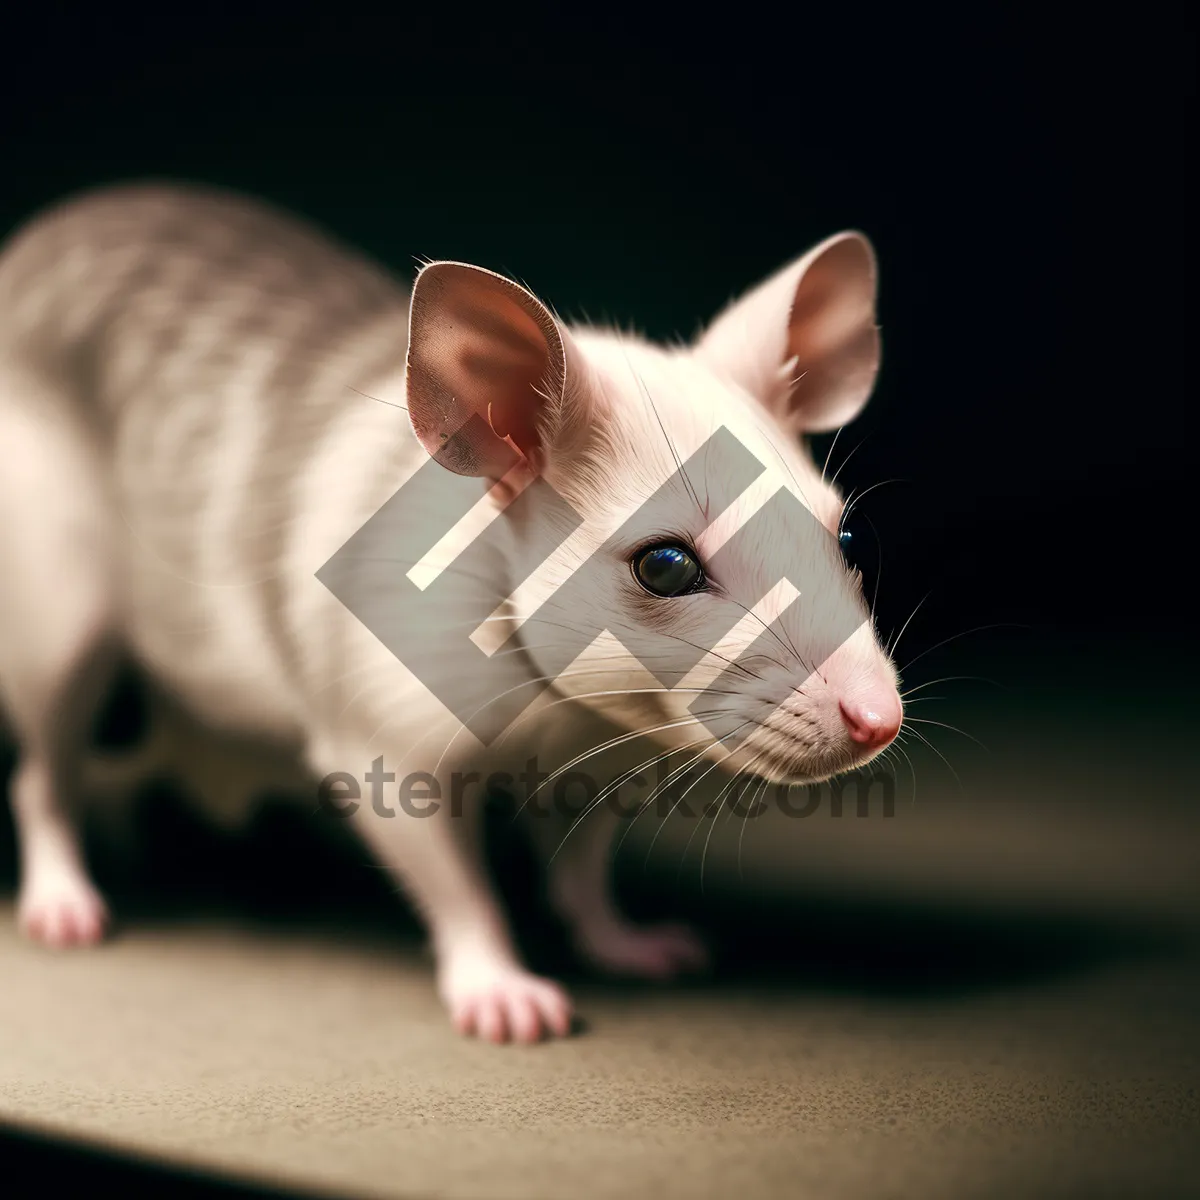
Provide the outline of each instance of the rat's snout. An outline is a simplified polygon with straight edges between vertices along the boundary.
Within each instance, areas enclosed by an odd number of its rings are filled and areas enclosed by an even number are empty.
[[[871,757],[886,747],[897,737],[903,723],[903,704],[893,673],[878,649],[865,631],[845,644],[822,665],[822,674],[827,691],[824,705],[826,729],[859,761]]]
[[[900,698],[894,687],[884,686],[864,695],[841,698],[839,702],[840,713],[850,739],[867,751],[881,750],[893,741],[899,731],[902,721],[902,707]]]

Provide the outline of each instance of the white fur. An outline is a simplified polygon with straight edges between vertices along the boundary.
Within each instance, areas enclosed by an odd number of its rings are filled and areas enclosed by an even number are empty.
[[[808,457],[802,435],[850,420],[866,401],[878,365],[873,254],[858,234],[831,238],[727,310],[694,348],[664,349],[608,331],[566,328],[524,289],[474,266],[431,263],[410,295],[375,268],[280,213],[217,193],[145,187],[102,192],[51,210],[18,234],[0,256],[0,435],[9,464],[0,487],[0,698],[22,746],[14,797],[23,853],[22,920],[28,931],[53,945],[95,939],[107,915],[87,877],[71,813],[83,731],[119,651],[130,650],[188,712],[211,727],[263,738],[313,774],[363,773],[379,755],[394,772],[519,768],[534,751],[547,768],[589,753],[624,730],[637,735],[586,761],[607,779],[652,754],[697,741],[685,707],[792,599],[775,586],[785,567],[811,592],[788,612],[779,649],[726,704],[732,720],[776,714],[730,756],[715,739],[702,750],[726,772],[752,768],[770,779],[815,780],[869,758],[848,736],[838,703],[899,707],[894,669],[874,638],[864,601],[834,542],[842,501]],[[703,557],[738,546],[721,592],[660,601],[641,594],[625,559],[599,575],[588,605],[558,615],[608,628],[500,742],[485,748],[314,574],[433,452],[478,491],[488,534],[485,592],[522,642],[521,621],[559,587],[722,426],[767,468],[717,522],[705,522],[695,497],[722,486],[720,461],[693,475],[643,532],[687,534]],[[503,912],[482,874],[475,820],[378,819],[365,804],[355,818],[365,840],[422,909],[438,954],[439,986],[458,1028],[500,1041],[566,1031],[570,1002],[556,985],[528,974],[517,957]],[[661,975],[699,961],[698,943],[679,929],[634,930],[615,909],[605,875],[612,821],[599,811],[583,836],[545,827],[534,832],[556,848],[550,888],[586,955],[611,968]],[[498,516],[538,471],[586,519],[527,582],[509,577],[523,540],[541,534],[539,511],[522,522]],[[667,661],[685,641],[714,649],[677,690],[663,690],[621,640],[629,632]],[[757,543],[734,535],[780,488],[791,492],[819,521],[768,529]],[[861,614],[861,628],[822,663],[804,653],[827,614],[849,606]],[[544,674],[546,649],[529,640],[511,657],[516,681]],[[450,569],[470,535],[462,530],[425,563],[426,578]],[[443,435],[470,411],[491,423],[472,445]],[[713,630],[732,605],[755,611],[727,636]],[[525,458],[512,472],[492,468],[516,448]]]

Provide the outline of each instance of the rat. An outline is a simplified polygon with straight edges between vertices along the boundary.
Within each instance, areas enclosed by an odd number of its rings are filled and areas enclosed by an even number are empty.
[[[819,782],[885,751],[904,721],[898,673],[877,635],[860,577],[839,544],[844,498],[812,458],[811,437],[852,422],[871,397],[880,365],[876,251],[854,230],[830,236],[735,298],[690,341],[661,346],[633,333],[565,321],[523,284],[476,264],[424,260],[410,285],[316,226],[264,201],[198,185],[113,185],[57,202],[16,230],[0,253],[0,709],[20,748],[10,793],[21,859],[17,917],[26,936],[55,948],[101,941],[110,909],[90,877],[79,822],[86,734],[121,658],[128,654],[196,719],[281,750],[315,779],[361,777],[374,768],[446,795],[472,773],[528,762],[585,766],[611,785],[629,766],[696,748],[707,781]],[[570,1031],[573,1003],[560,983],[529,971],[483,864],[479,799],[397,813],[365,800],[348,817],[425,922],[435,956],[437,989],[455,1029],[494,1042],[531,1042]],[[690,927],[631,923],[614,898],[609,864],[619,815],[595,803],[581,821],[550,813],[531,823],[548,859],[548,894],[583,958],[598,970],[663,979],[704,964],[707,947]],[[396,570],[423,579],[427,604],[397,600]],[[452,649],[469,632],[490,635],[487,663]],[[422,491],[397,522],[377,521],[416,479]],[[499,737],[471,719],[490,706],[510,718]]]

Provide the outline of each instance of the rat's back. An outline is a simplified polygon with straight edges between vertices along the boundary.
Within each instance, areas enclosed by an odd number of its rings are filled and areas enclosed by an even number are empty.
[[[100,629],[117,629],[172,682],[201,697],[211,689],[214,708],[227,715],[241,696],[250,712],[270,711],[267,692],[283,696],[279,615],[270,609],[295,541],[308,536],[289,513],[297,482],[309,478],[345,423],[379,421],[381,407],[354,395],[402,373],[407,333],[407,291],[385,272],[304,223],[265,204],[207,189],[146,185],[106,189],[73,198],[35,217],[0,247],[0,434],[13,467],[0,485],[0,575],[24,581],[6,589],[0,607],[8,643],[45,640],[69,658]],[[0,647],[0,707],[21,709],[20,691],[39,691],[30,674],[44,672],[49,645],[25,651],[13,644]],[[358,503],[353,485],[341,487],[340,504]]]
[[[396,319],[405,320],[406,291],[382,270],[301,221],[266,204],[210,189],[144,185],[110,188],[76,197],[38,214],[0,247],[0,359],[46,370],[75,386],[103,411],[111,413],[153,389],[161,399],[254,384],[302,395],[314,386],[313,374],[356,355],[374,328],[385,322],[389,333],[379,367],[396,357]]]

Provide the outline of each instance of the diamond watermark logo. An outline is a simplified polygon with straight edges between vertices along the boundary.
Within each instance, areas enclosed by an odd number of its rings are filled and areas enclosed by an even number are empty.
[[[626,559],[630,542],[652,528],[669,528],[681,493],[693,496],[711,526],[767,469],[727,428],[720,428],[603,543],[574,568],[501,645],[488,654],[472,636],[496,616],[498,579],[510,592],[528,580],[586,521],[540,474],[495,518],[523,536],[502,536],[493,524],[479,533],[424,587],[410,575],[480,503],[480,480],[452,472],[430,457],[318,572],[317,577],[483,745],[489,745],[563,675],[571,665],[602,633],[614,636],[663,688],[674,689],[752,609],[726,604],[704,643],[673,638],[668,664],[661,652],[661,635],[639,635],[627,624],[609,626],[593,598],[608,593],[614,558]],[[720,696],[730,694],[749,673],[746,663],[792,645],[786,630],[793,611],[812,595],[812,582],[765,562],[762,598],[785,580],[799,595],[689,703],[689,712],[733,750],[748,735],[742,727],[713,729]],[[778,544],[781,529],[793,540],[834,537],[791,491],[781,486],[719,547],[706,567],[716,579],[730,576],[739,553],[752,549],[761,562],[763,548]],[[810,675],[865,623],[862,610],[848,602],[821,606],[819,620],[806,619],[804,668]],[[540,673],[532,679],[522,647],[536,646]],[[520,460],[513,450],[509,468]]]

